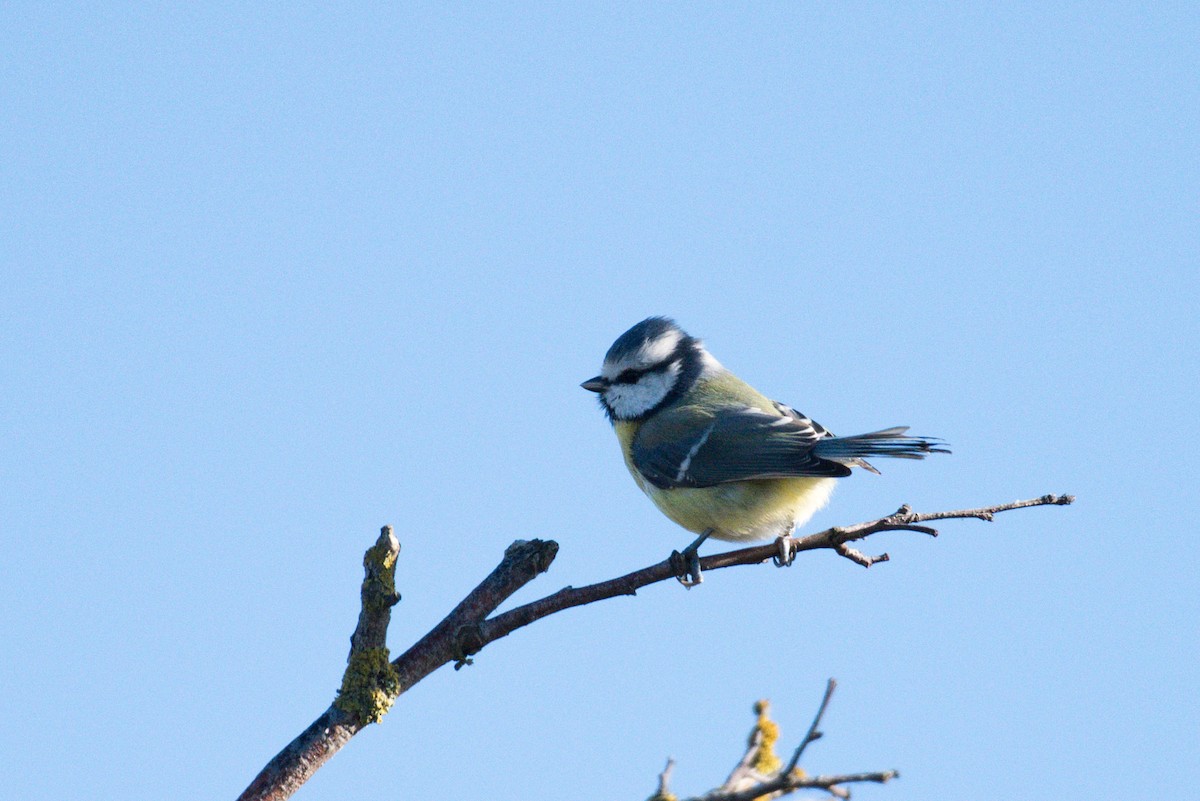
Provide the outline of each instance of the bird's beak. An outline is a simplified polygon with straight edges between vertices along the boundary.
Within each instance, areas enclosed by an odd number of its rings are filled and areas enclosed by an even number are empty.
[[[597,393],[603,392],[609,385],[609,381],[600,376],[597,376],[582,383],[580,386],[589,391]]]

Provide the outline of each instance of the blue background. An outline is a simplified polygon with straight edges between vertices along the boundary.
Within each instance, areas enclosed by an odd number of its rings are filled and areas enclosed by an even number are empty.
[[[657,562],[689,539],[636,491],[594,398],[579,388],[618,333],[649,314],[671,314],[743,378],[844,434],[904,423],[951,441],[955,454],[848,478],[808,529],[874,518],[906,502],[927,511],[1074,491],[1077,505],[946,524],[939,540],[892,533],[866,543],[894,560],[866,571],[829,553],[806,555],[792,568],[722,570],[691,593],[672,585],[556,616],[486,649],[469,670],[436,672],[324,767],[297,797],[645,798],[668,754],[678,759],[674,790],[694,794],[720,783],[740,754],[755,698],[770,697],[788,748],[804,733],[828,675],[842,684],[806,767],[823,772],[900,768],[900,782],[855,793],[877,799],[1182,798],[1196,791],[1200,591],[1194,549],[1200,218],[1200,15],[1193,4],[994,4],[985,9],[812,4],[312,5],[15,4],[0,11],[0,195],[0,631],[0,784],[9,798],[231,798],[333,698],[357,612],[361,554],[388,521],[404,542],[390,642],[397,653],[442,617],[518,538],[556,538],[560,557],[517,601]]]

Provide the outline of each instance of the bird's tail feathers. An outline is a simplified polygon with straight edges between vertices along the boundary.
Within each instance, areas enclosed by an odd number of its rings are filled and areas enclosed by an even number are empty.
[[[867,457],[883,456],[908,459],[922,459],[931,453],[951,453],[939,438],[906,435],[909,427],[901,426],[853,436],[824,438],[815,444],[813,451],[819,457],[839,462],[854,463]]]

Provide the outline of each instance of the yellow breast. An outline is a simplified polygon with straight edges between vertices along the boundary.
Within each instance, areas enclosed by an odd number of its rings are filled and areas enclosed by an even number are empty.
[[[724,540],[753,540],[773,538],[789,532],[793,526],[800,526],[828,502],[836,479],[819,477],[797,477],[734,482],[701,488],[660,489],[643,478],[632,461],[631,448],[639,423],[629,421],[616,421],[615,428],[626,465],[638,485],[666,516],[687,530],[698,533],[713,529],[713,538]]]

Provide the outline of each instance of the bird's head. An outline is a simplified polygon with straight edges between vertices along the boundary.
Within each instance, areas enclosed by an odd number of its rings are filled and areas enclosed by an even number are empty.
[[[611,420],[640,420],[681,396],[705,370],[719,369],[720,365],[707,352],[699,340],[689,336],[673,321],[664,317],[651,317],[636,324],[617,339],[607,352],[599,375],[582,383],[583,388],[598,393],[601,405]]]

